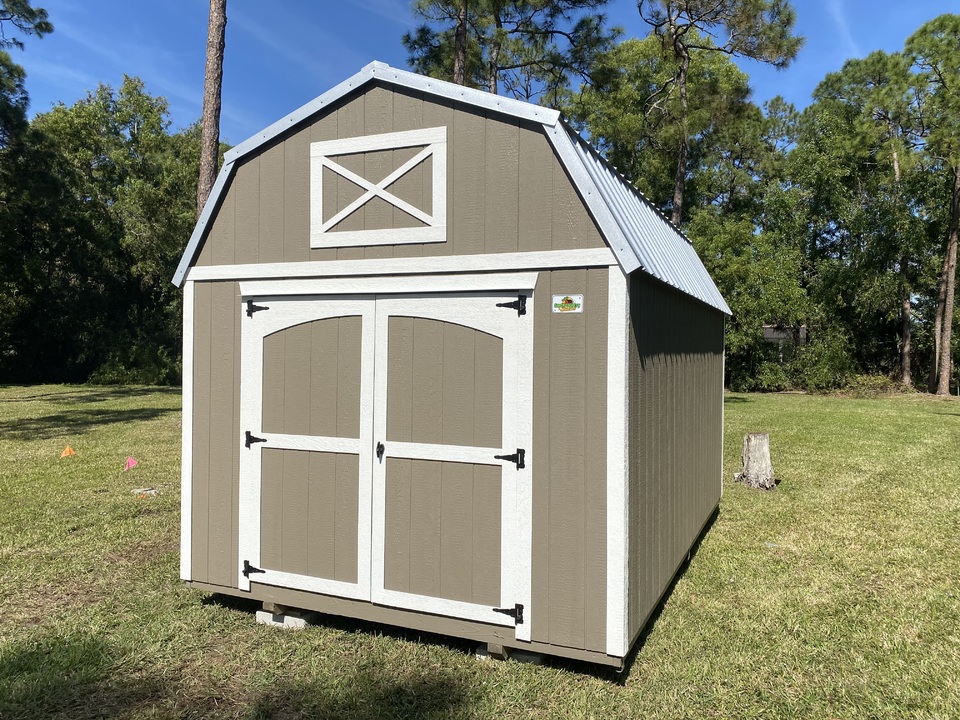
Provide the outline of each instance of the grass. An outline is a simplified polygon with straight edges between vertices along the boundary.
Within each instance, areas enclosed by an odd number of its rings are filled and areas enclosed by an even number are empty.
[[[21,718],[798,718],[957,718],[960,709],[960,402],[917,396],[853,399],[787,395],[727,395],[724,497],[720,513],[623,674],[570,661],[550,660],[542,666],[475,661],[470,643],[333,618],[295,634],[255,625],[251,604],[186,589],[178,580],[179,394],[169,389],[44,386],[0,390],[0,719]],[[769,431],[779,490],[763,494],[733,483],[744,431]],[[134,470],[120,472],[128,454],[140,461]],[[156,487],[158,495],[140,498],[132,489]],[[68,443],[78,455],[58,459]]]

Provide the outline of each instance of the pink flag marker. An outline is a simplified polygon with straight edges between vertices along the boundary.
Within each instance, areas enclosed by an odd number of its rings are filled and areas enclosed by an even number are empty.
[[[123,469],[125,471],[132,469],[138,465],[138,461],[134,458],[132,456],[128,456],[125,465]]]

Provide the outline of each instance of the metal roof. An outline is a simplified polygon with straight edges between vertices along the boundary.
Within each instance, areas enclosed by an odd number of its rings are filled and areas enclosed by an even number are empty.
[[[373,61],[355,75],[227,152],[223,166],[173,278],[175,284],[180,285],[198,252],[208,225],[239,159],[255,152],[265,144],[366,84],[374,82],[398,86],[495,112],[541,124],[625,273],[638,269],[727,314],[731,312],[687,238],[605,161],[573,130],[562,121],[557,111],[512,99],[422,76]]]

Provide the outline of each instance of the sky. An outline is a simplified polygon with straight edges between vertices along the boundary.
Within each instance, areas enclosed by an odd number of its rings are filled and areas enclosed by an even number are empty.
[[[221,138],[234,146],[352,75],[369,62],[377,59],[399,68],[407,68],[407,55],[400,38],[417,25],[407,0],[228,0],[221,126]],[[33,5],[47,10],[55,32],[41,39],[27,38],[25,51],[12,50],[13,58],[26,69],[31,115],[47,111],[57,102],[72,104],[102,83],[118,88],[125,74],[142,78],[149,93],[167,98],[174,130],[186,126],[200,118],[209,0],[33,0]],[[960,12],[959,0],[793,0],[798,15],[797,30],[807,41],[792,65],[781,72],[750,60],[739,63],[750,77],[756,103],[780,94],[801,109],[809,103],[812,91],[828,72],[839,70],[846,59],[864,57],[876,48],[890,52],[902,49],[905,39],[926,21],[946,12]],[[626,36],[642,37],[649,30],[638,15],[635,0],[611,0],[606,12],[610,20],[624,29]]]

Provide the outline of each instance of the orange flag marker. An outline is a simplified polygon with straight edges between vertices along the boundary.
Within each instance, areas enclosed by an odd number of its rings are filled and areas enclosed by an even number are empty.
[[[69,444],[61,453],[60,458],[62,459],[66,457],[75,455],[76,453]]]

